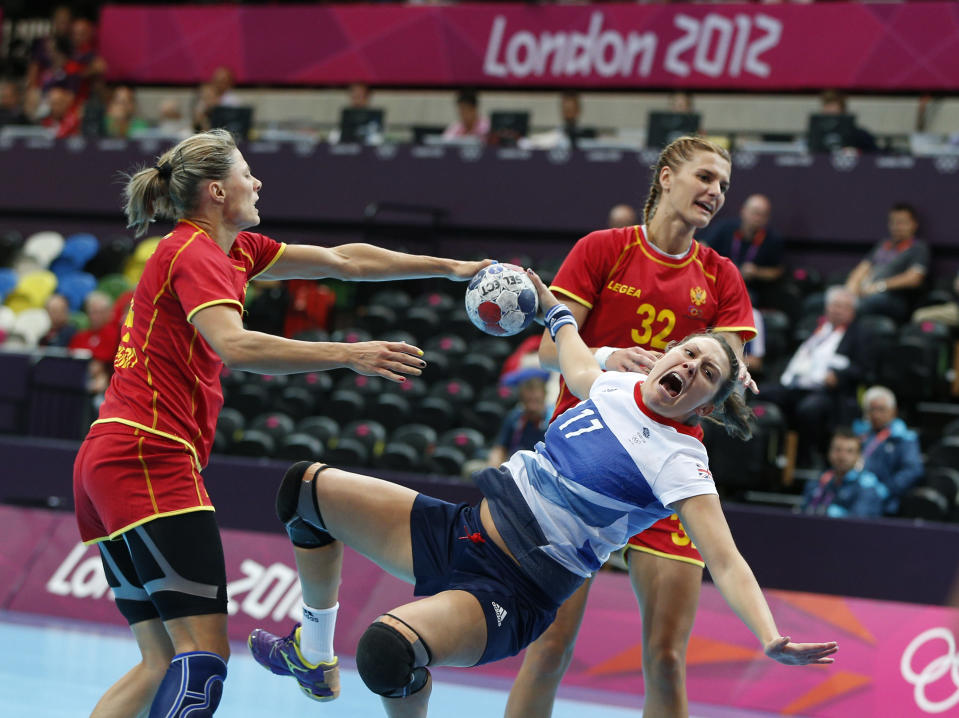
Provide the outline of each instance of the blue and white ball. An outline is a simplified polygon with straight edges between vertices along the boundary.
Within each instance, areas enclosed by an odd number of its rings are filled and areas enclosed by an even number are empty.
[[[538,310],[538,297],[534,285],[524,270],[516,265],[497,263],[480,270],[469,283],[465,297],[466,311],[472,323],[484,333],[499,336],[509,336],[517,334],[527,328],[535,317]]]

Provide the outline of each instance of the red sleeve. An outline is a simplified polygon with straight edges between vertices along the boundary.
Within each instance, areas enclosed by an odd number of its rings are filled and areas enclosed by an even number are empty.
[[[595,231],[578,240],[562,264],[549,289],[566,296],[591,309],[617,259],[621,255],[627,232],[636,228],[628,228],[624,230],[603,230]]]
[[[723,257],[719,262],[717,275],[718,309],[717,315],[711,329],[717,331],[738,332],[744,342],[751,340],[756,334],[752,305],[743,279],[740,272],[730,260]]]
[[[252,279],[264,272],[276,261],[285,249],[285,244],[280,243],[265,235],[257,233],[241,232],[238,236],[234,247],[231,251],[231,255],[240,260],[248,266],[248,277]]]
[[[170,284],[188,320],[199,310],[213,304],[225,303],[234,305],[238,311],[242,311],[242,290],[247,280],[247,268],[239,264],[232,256],[226,255],[211,242],[190,241],[174,256],[170,270]]]

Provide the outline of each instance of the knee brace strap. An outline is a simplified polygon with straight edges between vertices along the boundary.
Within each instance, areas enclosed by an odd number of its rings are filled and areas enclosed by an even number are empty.
[[[173,659],[159,687],[152,703],[149,718],[180,718],[185,715],[191,718],[208,718],[213,715],[221,699],[224,681],[227,674],[227,665],[220,656],[211,652],[197,651],[177,655]]]
[[[419,636],[412,644],[405,635],[392,626],[379,620],[370,625],[358,643],[356,657],[357,670],[367,687],[373,692],[385,697],[405,697],[416,693],[426,685],[430,674],[426,667],[431,659],[429,648]]]
[[[288,534],[293,544],[301,548],[315,548],[332,543],[335,539],[326,531],[315,496],[314,482],[318,474],[328,466],[322,465],[308,478],[304,478],[304,473],[313,462],[301,461],[290,467],[283,478],[276,497],[276,510],[278,518],[284,523]]]

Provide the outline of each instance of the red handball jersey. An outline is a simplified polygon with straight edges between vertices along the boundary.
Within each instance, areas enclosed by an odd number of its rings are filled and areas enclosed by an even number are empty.
[[[590,312],[579,333],[589,347],[609,346],[623,348],[635,345],[648,350],[663,351],[669,342],[706,330],[738,332],[746,342],[756,334],[750,301],[740,272],[730,260],[694,240],[688,252],[681,258],[669,257],[651,245],[645,235],[645,225],[595,231],[579,240],[564,261],[550,287],[558,295],[565,295],[588,308]],[[553,418],[578,402],[561,380],[561,389]]]
[[[190,321],[200,309],[217,304],[229,304],[242,312],[248,281],[267,270],[278,258],[286,246],[263,235],[249,232],[239,233],[228,255],[209,236],[193,223],[183,220],[161,241],[145,267],[134,293],[131,308],[122,327],[120,344],[114,360],[114,374],[94,426],[117,422],[177,441],[189,448],[200,469],[207,463],[223,398],[219,377],[223,363]]]

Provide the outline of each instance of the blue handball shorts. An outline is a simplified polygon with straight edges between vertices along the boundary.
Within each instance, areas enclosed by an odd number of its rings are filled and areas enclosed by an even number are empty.
[[[487,626],[487,645],[478,665],[515,655],[541,635],[553,621],[558,607],[511,558],[492,542],[481,525],[479,508],[464,504],[452,504],[421,494],[415,500],[411,515],[411,533],[415,583],[414,594],[420,596],[434,595],[445,590],[463,590],[475,596],[483,608]]]

